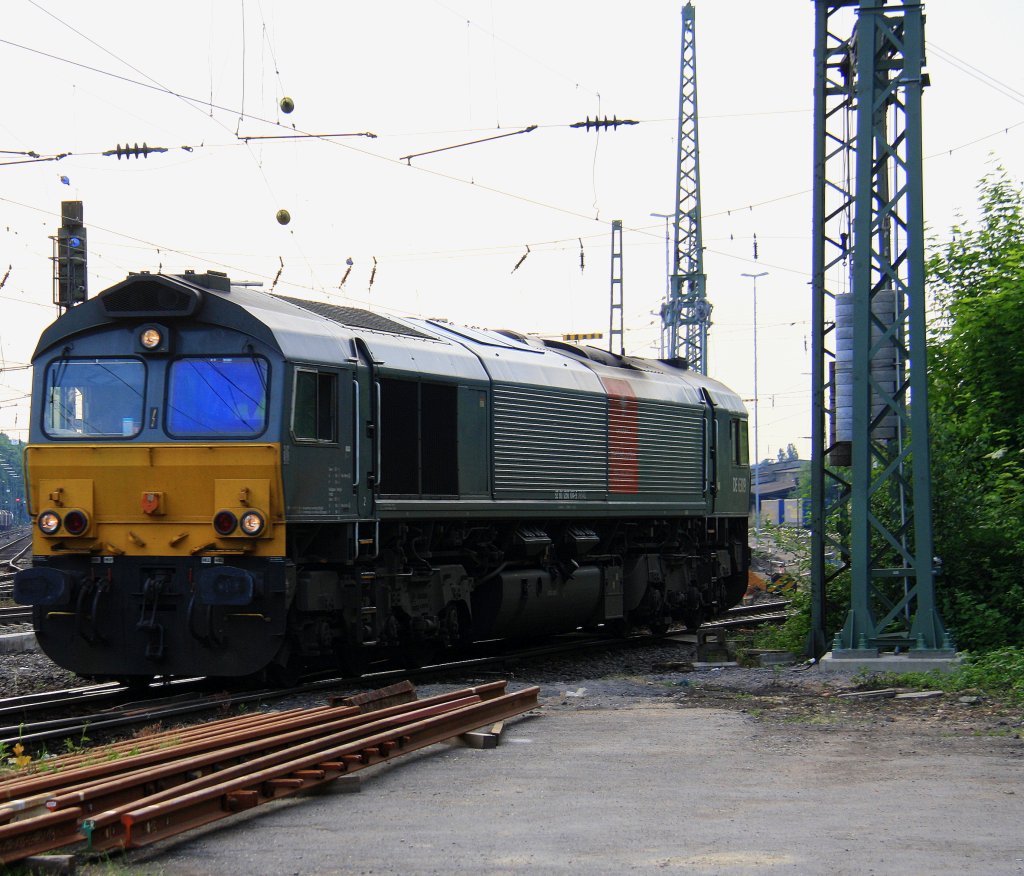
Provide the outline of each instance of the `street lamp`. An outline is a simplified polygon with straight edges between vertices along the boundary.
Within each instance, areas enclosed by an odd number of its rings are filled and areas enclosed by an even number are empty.
[[[768,272],[761,272],[754,274],[744,272],[741,276],[751,278],[753,286],[753,364],[754,384],[753,388],[754,402],[754,447],[755,457],[754,466],[755,530],[756,537],[759,541],[761,528],[760,487],[760,465],[758,435],[758,360],[757,337],[757,279],[768,275]]]
[[[664,307],[668,305],[671,294],[671,279],[672,271],[671,248],[671,242],[670,233],[671,223],[675,218],[675,214],[670,214],[655,212],[650,213],[650,216],[658,218],[663,218],[665,221],[665,240],[666,274],[665,301],[662,311],[661,350],[661,355],[666,358],[669,354],[666,350],[664,326]]]

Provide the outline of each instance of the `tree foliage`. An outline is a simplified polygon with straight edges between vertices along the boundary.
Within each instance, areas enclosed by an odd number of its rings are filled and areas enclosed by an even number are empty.
[[[25,518],[22,506],[24,499],[24,482],[22,468],[22,454],[24,445],[10,439],[5,433],[0,433],[0,509],[14,512],[19,522],[24,522]]]
[[[1000,168],[979,183],[980,220],[972,227],[954,227],[952,240],[933,249],[927,271],[935,317],[930,342],[929,376],[932,446],[933,508],[936,550],[945,563],[945,579],[938,589],[946,622],[955,632],[960,646],[975,650],[1024,643],[1024,404],[1024,193]]]

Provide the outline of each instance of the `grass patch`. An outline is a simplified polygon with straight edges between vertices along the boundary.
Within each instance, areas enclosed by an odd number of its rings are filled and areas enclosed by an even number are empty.
[[[978,692],[1016,704],[1024,704],[1024,647],[1006,647],[985,653],[963,655],[963,664],[951,672],[946,673],[935,670],[925,673],[881,674],[873,676],[869,684],[880,687],[897,686],[943,690],[949,692]]]

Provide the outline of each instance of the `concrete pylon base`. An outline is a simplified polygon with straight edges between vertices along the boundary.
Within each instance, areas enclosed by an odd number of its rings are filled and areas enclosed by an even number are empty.
[[[837,657],[831,651],[821,658],[818,664],[819,671],[824,673],[853,675],[861,672],[872,673],[904,673],[933,671],[951,672],[961,665],[961,658],[954,653],[939,656],[932,652],[927,655],[917,655],[913,653],[899,654],[882,653],[877,656],[869,656],[840,652]]]

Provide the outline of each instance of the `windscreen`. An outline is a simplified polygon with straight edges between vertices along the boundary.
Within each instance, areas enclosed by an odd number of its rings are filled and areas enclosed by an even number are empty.
[[[133,359],[73,359],[65,358],[52,362],[47,368],[43,427],[46,434],[54,438],[98,438],[133,437],[141,431],[143,416],[146,369],[142,361]]]
[[[170,365],[166,419],[167,432],[174,435],[252,436],[262,432],[266,426],[268,362],[260,357],[198,357],[176,360]]]

